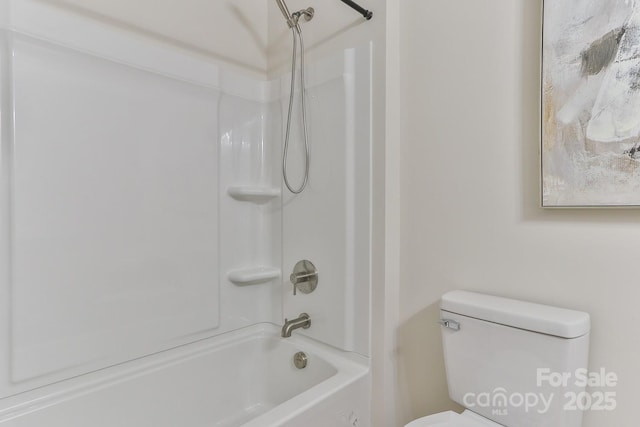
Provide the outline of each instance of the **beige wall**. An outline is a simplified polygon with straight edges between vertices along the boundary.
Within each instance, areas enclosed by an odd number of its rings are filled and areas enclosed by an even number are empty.
[[[194,53],[209,57],[228,66],[259,77],[265,77],[267,68],[267,6],[273,0],[103,0],[42,0],[104,20],[111,24],[119,25]]]
[[[447,398],[439,331],[436,324],[440,294],[458,287],[584,310],[592,314],[591,369],[603,367],[618,374],[617,409],[612,412],[587,413],[585,427],[625,426],[637,423],[637,383],[640,378],[640,337],[635,328],[640,321],[638,272],[640,232],[639,210],[547,210],[539,208],[539,68],[541,0],[404,0],[401,12],[402,125],[401,140],[401,271],[398,379],[401,421],[452,407]]]

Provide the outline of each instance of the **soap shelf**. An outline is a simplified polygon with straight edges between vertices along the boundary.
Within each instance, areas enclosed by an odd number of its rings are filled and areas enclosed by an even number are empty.
[[[268,282],[281,276],[281,271],[279,268],[269,267],[252,267],[254,268],[249,268],[230,271],[228,275],[229,280],[235,284],[240,285],[250,285],[264,283]]]
[[[229,187],[227,191],[230,196],[237,200],[244,201],[248,201],[256,203],[264,203],[276,197],[280,196],[280,189],[270,187],[248,186],[235,186],[233,187]]]

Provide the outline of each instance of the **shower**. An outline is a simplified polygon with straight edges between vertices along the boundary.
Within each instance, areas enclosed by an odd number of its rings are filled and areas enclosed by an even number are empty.
[[[305,55],[302,31],[298,21],[302,15],[307,22],[314,17],[314,9],[311,7],[292,13],[289,10],[284,0],[275,0],[284,17],[287,24],[292,31],[293,43],[291,74],[291,84],[282,162],[282,167],[283,179],[288,190],[294,194],[302,193],[308,183],[310,162],[310,150],[308,136],[306,105],[305,72],[304,59]],[[305,162],[304,177],[301,184],[297,188],[293,187],[289,181],[287,171],[287,163],[289,147],[292,116],[295,93],[296,69],[298,50],[298,42],[300,46],[300,85],[302,128],[305,151]],[[370,20],[373,16],[373,12],[366,9],[351,0],[340,0],[345,4],[352,8],[362,15],[366,20]]]
[[[284,0],[276,0],[277,3],[286,21],[292,32],[293,42],[291,73],[291,84],[283,153],[282,168],[283,177],[285,184],[289,191],[295,194],[301,193],[305,188],[309,180],[310,150],[308,136],[306,108],[305,74],[304,57],[305,53],[302,32],[298,21],[302,15],[308,21],[312,19],[314,15],[314,9],[310,7],[291,14]],[[301,109],[305,155],[305,162],[304,177],[301,184],[297,187],[292,186],[288,179],[287,168],[287,162],[289,147],[292,116],[295,93],[296,69],[298,50],[298,42],[300,47],[300,77]]]

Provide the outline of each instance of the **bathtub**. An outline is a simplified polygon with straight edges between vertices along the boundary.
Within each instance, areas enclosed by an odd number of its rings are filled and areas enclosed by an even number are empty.
[[[370,426],[368,359],[355,354],[343,352],[294,333],[291,338],[280,338],[280,328],[271,324],[260,324],[96,372],[6,399],[0,403],[0,427],[257,427],[284,426],[291,427]],[[294,367],[293,355],[301,350],[306,353],[309,362],[304,369]]]

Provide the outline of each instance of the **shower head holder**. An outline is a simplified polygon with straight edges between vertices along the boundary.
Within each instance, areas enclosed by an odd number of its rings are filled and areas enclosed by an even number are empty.
[[[314,8],[313,7],[309,7],[305,9],[302,9],[292,14],[292,17],[295,23],[297,24],[301,16],[304,17],[304,21],[309,21],[313,19],[315,12]]]

